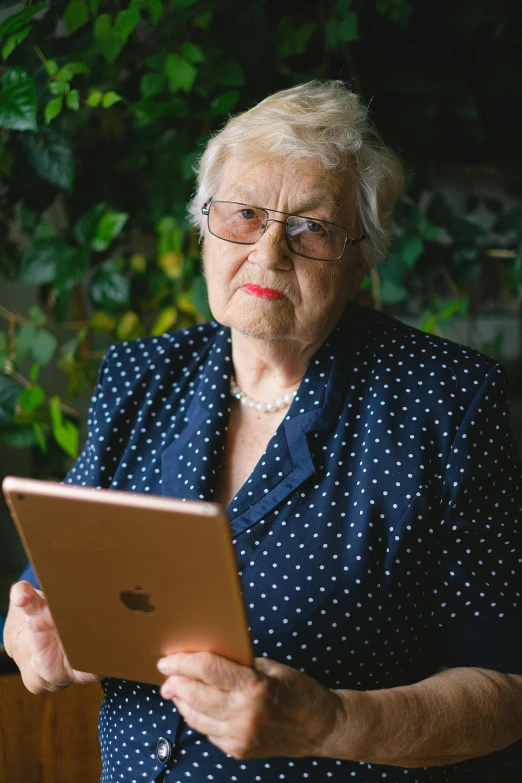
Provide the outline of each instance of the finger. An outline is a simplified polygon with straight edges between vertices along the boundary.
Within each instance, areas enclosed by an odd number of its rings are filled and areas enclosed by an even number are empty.
[[[191,707],[191,705],[176,697],[174,703],[178,711],[192,729],[204,735],[212,735],[217,738],[227,736],[226,723],[200,713]]]
[[[10,601],[16,606],[25,610],[28,607],[27,613],[34,612],[39,598],[42,602],[44,600],[36,590],[28,581],[23,580],[12,585],[10,592]],[[36,600],[36,604],[31,603]]]
[[[161,688],[160,692],[162,697],[166,699],[180,699],[200,714],[220,720],[229,718],[233,706],[230,692],[180,675],[175,675],[168,678]]]
[[[243,688],[257,680],[258,676],[251,668],[231,661],[224,657],[207,652],[197,653],[177,653],[160,660],[157,665],[160,672],[167,675],[179,675],[199,680],[204,683],[215,686],[224,690],[234,690]]]
[[[11,600],[16,606],[22,610],[25,615],[28,630],[34,633],[46,632],[55,630],[55,625],[46,601],[42,593],[34,588],[29,582],[18,582],[11,589]]]
[[[80,684],[88,684],[94,682],[100,682],[107,677],[104,675],[97,675],[76,670],[72,669],[72,678],[75,683]]]

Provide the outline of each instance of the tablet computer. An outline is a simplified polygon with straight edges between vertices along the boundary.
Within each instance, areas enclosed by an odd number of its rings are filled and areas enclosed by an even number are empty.
[[[159,658],[175,652],[211,651],[245,665],[252,665],[253,655],[228,519],[224,510],[218,504],[111,490],[96,489],[11,477],[4,479],[2,487],[19,535],[45,596],[71,667],[81,671],[159,685],[165,680],[155,667]]]

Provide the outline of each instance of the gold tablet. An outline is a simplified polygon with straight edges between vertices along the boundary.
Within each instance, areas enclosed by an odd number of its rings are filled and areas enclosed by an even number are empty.
[[[95,489],[10,477],[1,484],[11,513],[48,604],[71,667],[100,675],[157,684],[165,681],[156,668],[157,659],[175,652],[211,651],[245,665],[253,665],[253,653],[226,512],[217,504],[111,490]]]

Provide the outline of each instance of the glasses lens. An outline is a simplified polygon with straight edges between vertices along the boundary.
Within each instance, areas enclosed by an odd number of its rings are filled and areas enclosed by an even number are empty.
[[[334,260],[340,257],[343,252],[346,242],[346,231],[340,227],[328,222],[297,216],[290,216],[287,222],[287,235],[288,243],[294,253],[316,259],[325,260]]]
[[[251,206],[238,203],[216,201],[211,203],[209,215],[209,230],[215,235],[225,240],[238,243],[253,244],[262,236],[267,218],[267,213],[260,209]]]

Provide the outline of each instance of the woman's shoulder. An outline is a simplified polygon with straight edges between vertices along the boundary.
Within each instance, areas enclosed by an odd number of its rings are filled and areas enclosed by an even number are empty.
[[[410,374],[422,374],[422,370],[429,369],[430,373],[448,371],[453,375],[465,375],[472,371],[474,375],[487,376],[491,370],[500,367],[496,360],[471,347],[425,331],[396,318],[369,308],[357,306],[357,317],[364,328],[358,330],[358,340],[360,348],[373,349],[370,353],[382,361],[386,357],[391,365],[398,368],[407,367]]]
[[[469,406],[484,384],[505,384],[505,372],[498,362],[475,349],[423,331],[388,315],[363,307],[356,307],[355,347],[356,356],[366,380],[365,387],[381,388],[385,392],[398,394],[401,399],[404,394],[414,394],[428,404],[430,399],[463,410]]]
[[[205,357],[217,334],[224,328],[214,320],[182,330],[166,333],[156,336],[140,338],[113,344],[107,351],[100,369],[100,382],[108,381],[116,383],[123,382],[127,387],[136,385],[137,381],[152,375],[158,379],[167,373],[172,380],[193,368],[197,369]]]
[[[130,362],[148,365],[156,359],[167,358],[182,363],[189,357],[193,357],[205,353],[214,336],[222,327],[215,321],[203,323],[179,331],[167,332],[157,336],[140,338],[113,344],[108,350],[106,356],[107,363],[112,364],[116,362]]]

